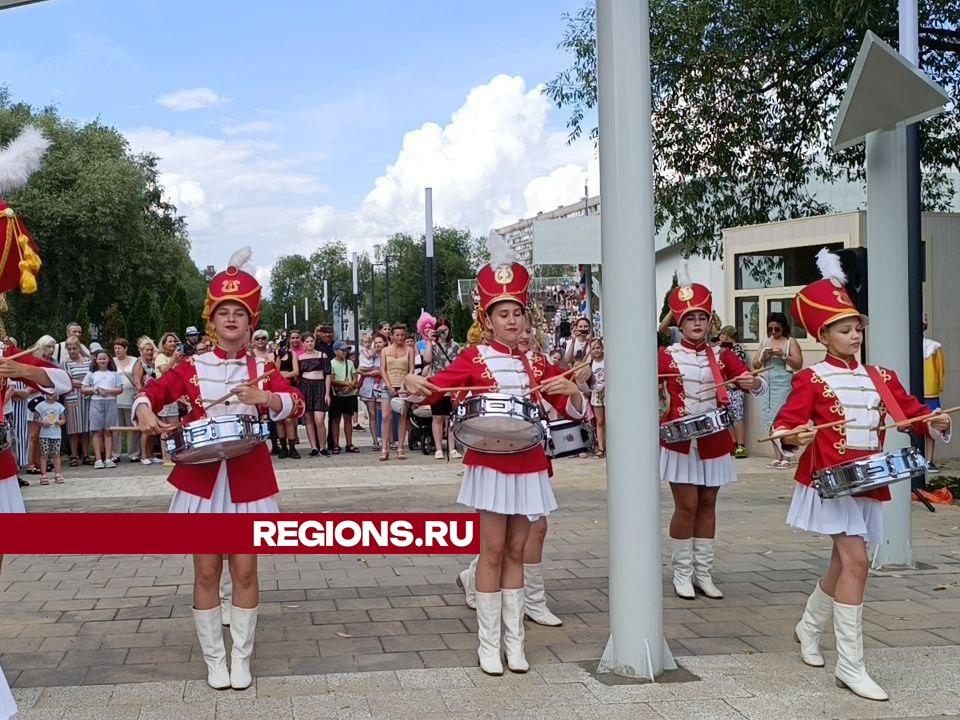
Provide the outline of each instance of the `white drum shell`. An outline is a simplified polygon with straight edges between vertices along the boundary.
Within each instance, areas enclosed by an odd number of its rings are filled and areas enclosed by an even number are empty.
[[[539,407],[534,403],[511,395],[499,393],[487,393],[469,397],[458,406],[454,416],[452,432],[456,440],[468,448],[487,453],[502,454],[524,451],[543,443],[545,436]]]
[[[876,454],[817,471],[812,474],[813,486],[821,497],[826,499],[858,494],[883,487],[900,481],[922,476],[927,470],[926,460],[916,448],[908,447],[889,452]]]
[[[682,417],[675,420],[663,423],[659,427],[660,439],[666,443],[678,443],[715,434],[729,428],[732,424],[732,419],[727,407],[720,407],[705,412]]]
[[[200,464],[230,459],[247,453],[254,449],[269,436],[269,428],[266,422],[251,415],[223,415],[203,418],[183,425],[170,432],[164,441],[173,462],[181,464]]]

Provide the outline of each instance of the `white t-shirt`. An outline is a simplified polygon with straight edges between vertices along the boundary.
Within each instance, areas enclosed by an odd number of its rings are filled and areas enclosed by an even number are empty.
[[[114,390],[122,387],[122,380],[119,372],[108,370],[98,370],[87,373],[83,380],[83,385],[92,388],[104,390]],[[111,401],[116,402],[118,396],[103,394],[104,395],[95,394],[90,397],[93,402]]]

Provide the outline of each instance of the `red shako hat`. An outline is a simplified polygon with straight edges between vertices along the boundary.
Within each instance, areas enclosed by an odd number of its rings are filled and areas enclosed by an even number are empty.
[[[677,270],[678,287],[672,290],[668,298],[668,305],[675,321],[678,325],[686,314],[696,311],[702,311],[709,315],[713,313],[713,303],[711,291],[705,286],[691,281],[686,262],[682,262]]]
[[[847,279],[841,265],[840,258],[826,248],[822,248],[817,254],[817,265],[823,277],[804,287],[795,297],[791,306],[791,314],[810,336],[818,340],[822,329],[839,320],[851,317],[859,317],[865,327],[869,319],[856,308],[845,287]]]
[[[203,313],[204,319],[209,322],[216,307],[222,302],[232,301],[242,304],[251,316],[251,328],[255,328],[259,323],[262,287],[253,274],[243,268],[252,255],[250,247],[245,247],[233,254],[226,269],[215,275],[209,285]]]
[[[477,275],[477,287],[479,298],[479,307],[484,312],[498,302],[509,300],[519,303],[523,308],[527,309],[530,278],[529,272],[524,266],[517,262],[504,240],[496,231],[491,231],[487,239],[487,248],[490,254],[490,261],[480,269]]]

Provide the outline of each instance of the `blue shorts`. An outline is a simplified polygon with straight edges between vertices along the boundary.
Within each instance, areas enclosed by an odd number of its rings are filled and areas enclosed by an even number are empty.
[[[932,398],[925,398],[924,403],[931,412],[941,409],[941,403],[939,397],[934,397]]]

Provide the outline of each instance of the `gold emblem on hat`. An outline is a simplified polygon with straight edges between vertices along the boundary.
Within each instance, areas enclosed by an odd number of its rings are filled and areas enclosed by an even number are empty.
[[[694,296],[694,292],[692,288],[688,286],[686,287],[682,287],[679,289],[678,296],[680,300],[685,302],[691,300]]]
[[[506,285],[512,282],[515,276],[511,266],[507,265],[502,265],[495,270],[495,279],[498,284]]]
[[[221,292],[226,294],[229,293],[235,293],[239,291],[240,287],[239,281],[235,280],[226,280],[222,282]]]

